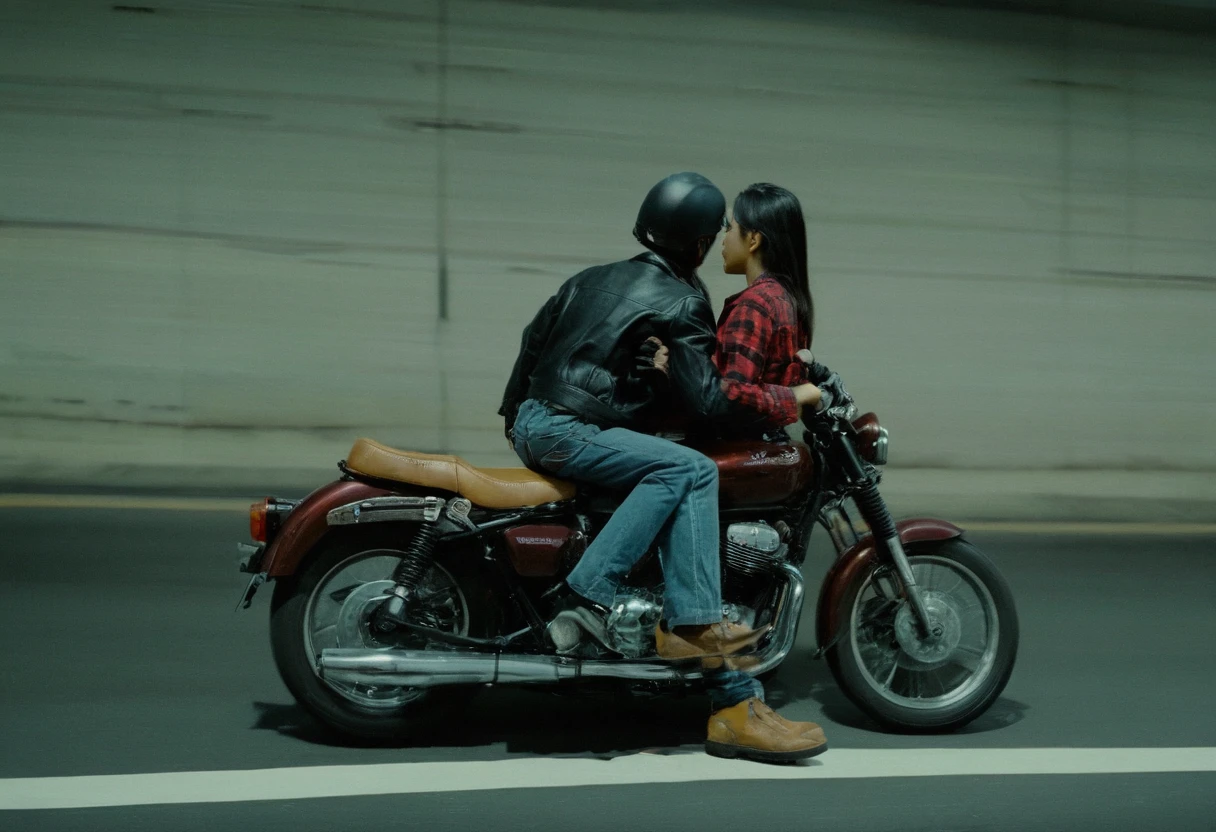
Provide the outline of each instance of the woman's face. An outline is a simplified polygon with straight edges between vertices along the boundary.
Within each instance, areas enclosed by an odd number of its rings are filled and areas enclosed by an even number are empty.
[[[723,238],[722,247],[722,252],[725,274],[745,274],[748,260],[751,255],[750,244],[755,232],[744,235],[737,222],[732,218],[729,226]]]

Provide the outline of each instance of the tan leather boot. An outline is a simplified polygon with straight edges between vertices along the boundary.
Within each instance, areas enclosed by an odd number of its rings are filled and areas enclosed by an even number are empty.
[[[762,701],[757,700],[755,707],[758,711],[770,716],[782,724],[787,730],[805,737],[817,740],[824,737],[823,729],[816,723],[810,722],[795,722],[785,718]]]
[[[770,629],[770,624],[754,630],[742,625],[724,620],[718,623],[707,625],[679,626],[666,631],[661,625],[655,627],[656,651],[661,658],[673,659],[724,656],[740,652],[756,644]]]
[[[827,742],[821,727],[814,723],[799,723],[786,720],[778,715],[757,698],[751,698],[734,706],[716,712],[709,718],[706,750],[710,755],[729,758],[744,758],[762,762],[791,762],[815,756],[827,750]]]

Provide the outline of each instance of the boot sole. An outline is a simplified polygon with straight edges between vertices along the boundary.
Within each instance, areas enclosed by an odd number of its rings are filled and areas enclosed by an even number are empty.
[[[668,660],[705,659],[718,660],[711,666],[707,664],[707,668],[714,669],[721,666],[721,659],[738,656],[738,654],[755,646],[770,632],[771,626],[767,625],[744,641],[728,646],[723,650],[708,650],[687,642],[675,646],[670,642],[664,643],[664,649],[656,649],[656,654],[661,658]]]
[[[705,748],[707,754],[720,758],[733,759],[741,758],[758,762],[773,763],[788,763],[810,758],[820,755],[828,750],[828,746],[826,742],[812,748],[786,752],[768,751],[710,741],[706,741]]]

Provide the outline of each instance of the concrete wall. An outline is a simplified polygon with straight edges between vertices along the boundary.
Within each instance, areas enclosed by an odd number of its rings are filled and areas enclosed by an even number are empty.
[[[358,434],[422,450],[452,450],[482,464],[514,464],[494,412],[524,324],[563,279],[586,265],[632,255],[630,229],[639,198],[663,174],[686,168],[709,174],[729,195],[755,180],[777,181],[801,196],[810,223],[813,287],[821,316],[815,351],[892,430],[892,480],[910,494],[969,495],[973,515],[1012,491],[1039,495],[1037,512],[1082,493],[1216,500],[1216,39],[1023,14],[872,3],[817,9],[631,4],[595,9],[572,3],[333,1],[325,4],[167,0],[149,11],[111,9],[111,3],[10,0],[0,7],[0,479],[12,483],[226,484],[301,483],[325,474]],[[718,302],[739,287],[711,262],[703,271]],[[448,320],[438,320],[440,269],[449,275]]]

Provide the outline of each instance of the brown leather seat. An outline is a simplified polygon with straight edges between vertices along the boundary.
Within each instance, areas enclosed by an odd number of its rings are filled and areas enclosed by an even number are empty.
[[[361,437],[354,444],[346,461],[347,467],[355,473],[400,483],[440,489],[458,494],[478,506],[495,509],[521,508],[569,499],[575,495],[577,489],[573,483],[545,476],[524,468],[475,468],[459,457],[452,455],[438,455],[398,450]]]

